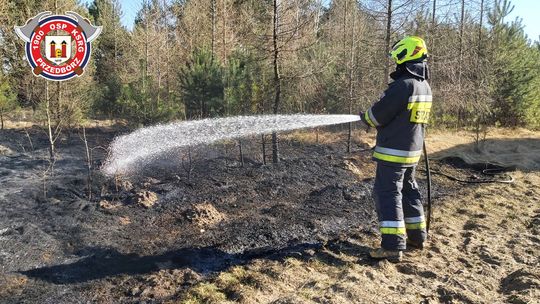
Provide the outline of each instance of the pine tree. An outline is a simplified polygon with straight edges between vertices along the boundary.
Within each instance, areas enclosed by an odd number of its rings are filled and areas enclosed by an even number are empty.
[[[180,72],[180,77],[182,92],[182,97],[184,102],[186,115],[187,119],[213,117],[223,115],[225,107],[223,103],[224,91],[222,73],[221,67],[217,59],[213,59],[211,51],[206,49],[201,49],[194,52],[190,61]]]
[[[503,20],[511,11],[512,7],[510,1],[496,1],[494,9],[489,13],[489,21],[492,28],[493,44],[492,48],[493,80],[491,95],[495,102],[494,114],[497,121],[506,126],[514,126],[530,124],[538,124],[538,118],[535,113],[538,113],[540,94],[538,90],[538,82],[540,78],[539,54],[536,48],[530,44],[523,30],[521,20],[517,19],[509,23]]]
[[[125,60],[125,48],[129,47],[127,30],[121,24],[120,17],[122,13],[118,0],[94,0],[88,9],[90,15],[94,18],[95,24],[103,27],[103,31],[93,45],[93,56],[96,67],[96,72],[94,76],[100,90],[98,97],[95,101],[94,110],[99,113],[105,113],[110,115],[118,113],[119,109],[116,103],[121,94],[123,68]]]

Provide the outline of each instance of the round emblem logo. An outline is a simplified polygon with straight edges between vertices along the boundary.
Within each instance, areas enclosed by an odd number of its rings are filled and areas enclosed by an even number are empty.
[[[76,76],[81,76],[89,61],[91,50],[90,42],[98,36],[101,31],[101,27],[93,27],[90,22],[74,12],[67,12],[66,15],[56,15],[48,16],[51,12],[44,12],[29,20],[25,26],[15,27],[16,34],[26,41],[26,57],[36,76],[40,76],[50,80],[61,81],[70,79]]]

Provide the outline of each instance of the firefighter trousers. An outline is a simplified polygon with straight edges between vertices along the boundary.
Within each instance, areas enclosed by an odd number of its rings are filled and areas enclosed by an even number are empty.
[[[381,247],[388,250],[402,250],[406,249],[406,238],[417,244],[423,243],[426,240],[427,234],[421,195],[415,177],[416,166],[406,168],[389,166],[381,163],[377,163],[376,175],[373,193],[377,211],[380,231],[382,236]]]

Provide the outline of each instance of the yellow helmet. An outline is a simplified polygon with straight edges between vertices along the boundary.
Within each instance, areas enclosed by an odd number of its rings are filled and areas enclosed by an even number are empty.
[[[401,64],[408,61],[419,60],[424,60],[427,56],[427,48],[425,42],[422,38],[415,36],[407,36],[394,44],[388,55],[398,64]]]

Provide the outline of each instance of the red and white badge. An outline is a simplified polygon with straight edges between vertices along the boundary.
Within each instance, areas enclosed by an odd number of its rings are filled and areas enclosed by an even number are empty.
[[[76,76],[81,76],[89,61],[91,50],[90,42],[94,40],[101,33],[102,27],[98,27],[92,26],[90,22],[75,12],[66,12],[66,15],[53,15],[49,11],[40,13],[27,21],[26,25],[22,26],[15,26],[15,31],[18,36],[26,42],[26,56],[29,63],[33,69],[33,73],[37,76],[41,76],[50,80],[61,81],[70,79]]]

